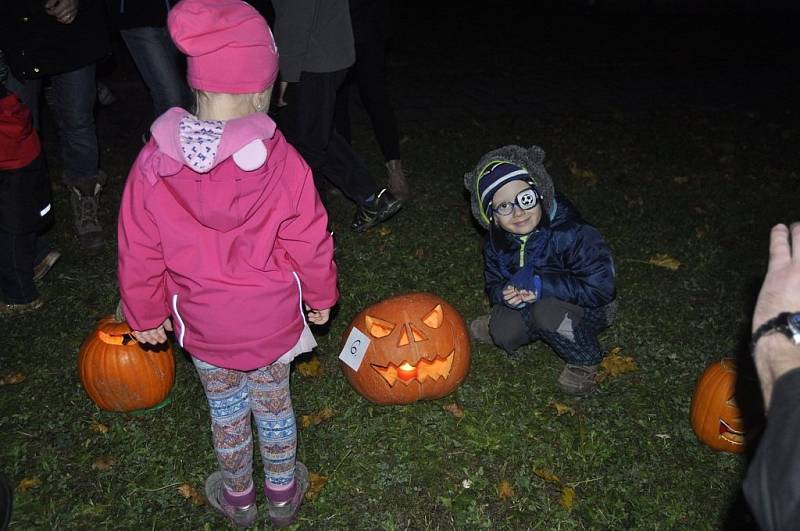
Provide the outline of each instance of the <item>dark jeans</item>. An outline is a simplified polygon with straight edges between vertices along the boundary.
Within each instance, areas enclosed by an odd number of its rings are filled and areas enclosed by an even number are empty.
[[[383,40],[376,42],[356,43],[356,63],[350,68],[345,83],[340,87],[337,99],[335,119],[336,128],[349,143],[351,139],[351,132],[349,112],[349,94],[352,84],[356,85],[362,102],[371,122],[375,137],[379,145],[385,161],[400,159],[399,133],[396,118],[386,86],[385,59],[385,42]]]
[[[39,294],[33,282],[33,267],[43,259],[49,251],[46,241],[35,233],[14,234],[0,229],[0,290],[6,303],[13,304],[23,304],[31,302],[38,298]]]
[[[511,354],[518,348],[539,339],[544,340],[564,362],[579,365],[596,365],[604,356],[596,336],[611,323],[612,315],[611,307],[583,308],[555,298],[547,298],[521,309],[515,309],[496,304],[492,309],[489,327],[493,342]]]
[[[51,76],[54,98],[55,114],[59,129],[60,143],[60,151],[63,167],[62,181],[65,185],[89,188],[98,182],[99,170],[99,158],[94,116],[94,107],[97,95],[94,63],[73,71]],[[31,110],[35,127],[39,127],[39,100],[42,84],[40,79],[27,80],[23,82],[10,78],[7,85],[10,90],[16,92],[25,105]]]
[[[154,119],[173,107],[181,107],[189,110],[192,105],[192,96],[185,77],[182,56],[173,43],[165,27],[153,27],[148,26],[120,30],[120,34],[124,41],[150,93],[154,109]]]
[[[341,190],[346,196],[359,205],[364,205],[368,199],[379,191],[363,160],[334,128],[334,114],[337,90],[344,79],[346,70],[324,73],[302,72],[299,82],[289,84],[286,94],[287,106],[280,109],[278,118],[280,126],[287,139],[299,152],[312,169],[317,188],[321,191],[326,188],[326,181],[331,183]]]

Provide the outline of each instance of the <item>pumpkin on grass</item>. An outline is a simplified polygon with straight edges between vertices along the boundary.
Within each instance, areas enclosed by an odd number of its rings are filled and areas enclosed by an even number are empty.
[[[78,371],[81,383],[89,396],[102,410],[126,412],[150,408],[162,402],[168,395],[174,383],[175,377],[175,363],[172,348],[170,344],[145,350],[131,335],[131,329],[127,323],[109,316],[100,320],[98,326],[86,339],[80,349],[78,360]]]
[[[724,358],[709,365],[699,379],[692,398],[691,407],[691,425],[699,440],[714,449],[736,453],[742,453],[745,448],[745,439],[741,412],[735,400],[735,394],[737,371],[735,360],[731,358]]]
[[[357,372],[343,362],[341,366],[345,376],[354,389],[370,401],[380,404],[407,404],[419,400],[440,398],[453,392],[467,375],[470,364],[470,340],[464,319],[452,306],[438,296],[429,293],[415,292],[395,296],[368,307],[357,315],[342,336],[343,345],[355,326],[371,340]]]

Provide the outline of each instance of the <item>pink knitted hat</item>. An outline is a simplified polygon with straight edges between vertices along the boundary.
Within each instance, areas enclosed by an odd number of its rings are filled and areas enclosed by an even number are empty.
[[[245,94],[262,92],[273,84],[278,74],[278,54],[272,33],[264,18],[249,4],[241,0],[182,0],[169,11],[168,26],[172,38],[179,50],[187,55],[187,78],[190,86],[196,89],[212,92]]]

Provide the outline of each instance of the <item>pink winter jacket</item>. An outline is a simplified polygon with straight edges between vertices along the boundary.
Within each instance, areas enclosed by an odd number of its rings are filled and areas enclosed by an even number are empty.
[[[327,214],[319,199],[309,167],[263,112],[227,122],[200,122],[180,108],[172,108],[152,124],[152,138],[138,156],[127,179],[118,219],[118,274],[124,313],[133,330],[155,329],[171,314],[177,341],[195,357],[218,366],[248,371],[271,363],[295,345],[304,327],[301,299],[313,309],[328,309],[338,300],[337,272],[333,257],[332,239],[327,230]],[[187,123],[201,128],[195,138],[191,129]],[[205,134],[206,144],[191,143]],[[198,167],[197,151],[206,153]]]

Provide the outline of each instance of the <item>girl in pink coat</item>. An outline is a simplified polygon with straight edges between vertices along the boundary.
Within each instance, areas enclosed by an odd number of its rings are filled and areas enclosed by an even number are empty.
[[[118,223],[118,272],[124,314],[139,342],[157,344],[166,340],[166,331],[173,331],[178,342],[192,357],[209,402],[213,441],[220,469],[206,480],[206,496],[210,504],[239,526],[248,527],[257,520],[256,489],[253,480],[253,444],[251,414],[255,421],[265,474],[265,491],[272,523],[281,526],[293,522],[308,486],[308,470],[295,458],[297,435],[289,388],[290,361],[317,345],[303,315],[304,306],[310,322],[323,325],[338,297],[332,239],[326,229],[328,217],[317,195],[310,169],[265,113],[278,69],[278,53],[268,25],[255,9],[241,0],[182,0],[170,11],[168,27],[177,47],[187,55],[187,78],[197,98],[197,117],[178,107],[169,110],[152,124],[152,137],[134,162],[123,194]]]

